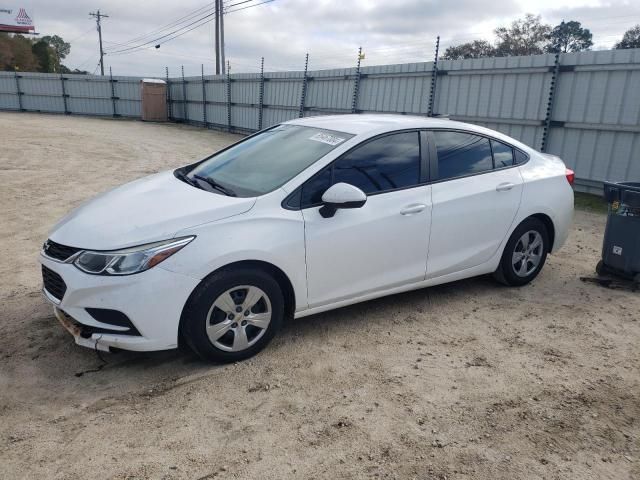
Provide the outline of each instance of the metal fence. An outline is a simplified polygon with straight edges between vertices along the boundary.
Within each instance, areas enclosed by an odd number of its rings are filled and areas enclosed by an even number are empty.
[[[165,77],[169,85],[167,97],[170,119],[237,132],[250,132],[301,116],[370,112],[428,115],[437,114],[499,130],[537,149],[558,155],[576,171],[578,189],[595,193],[601,191],[603,180],[640,180],[640,49],[622,50],[432,62],[313,71],[299,71],[209,76],[193,76]],[[13,110],[140,117],[140,77],[99,77],[88,75],[62,75],[0,72],[0,109]]]

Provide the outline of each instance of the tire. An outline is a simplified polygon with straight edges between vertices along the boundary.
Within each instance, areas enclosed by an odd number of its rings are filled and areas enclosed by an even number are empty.
[[[602,276],[606,273],[603,260],[600,260],[597,264],[595,269],[596,273],[598,276]]]
[[[522,286],[528,284],[537,276],[544,265],[549,249],[549,238],[547,229],[543,222],[536,218],[530,217],[522,222],[514,231],[506,244],[499,267],[494,274],[494,278],[505,285],[512,286]],[[529,246],[524,245],[526,237]],[[518,252],[521,260],[517,261]]]
[[[181,333],[186,343],[204,360],[222,363],[241,361],[256,354],[266,347],[282,325],[284,317],[284,299],[282,291],[276,280],[267,273],[258,269],[239,268],[231,270],[222,270],[207,277],[194,291],[188,301],[183,313]]]

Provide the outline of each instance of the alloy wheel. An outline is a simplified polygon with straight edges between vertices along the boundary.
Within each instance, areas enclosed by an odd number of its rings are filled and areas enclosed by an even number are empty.
[[[237,352],[245,350],[252,346],[264,335],[268,328],[272,317],[272,309],[271,302],[267,294],[261,289],[255,286],[243,285],[229,289],[217,297],[209,310],[206,321],[206,331],[210,341],[215,347],[228,352]]]
[[[530,230],[521,236],[516,243],[512,257],[512,264],[513,270],[518,277],[526,277],[532,274],[540,264],[544,251],[544,244],[542,236],[537,230]]]

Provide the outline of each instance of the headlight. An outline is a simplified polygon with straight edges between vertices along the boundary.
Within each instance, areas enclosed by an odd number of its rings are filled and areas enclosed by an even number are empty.
[[[148,244],[120,250],[108,251],[84,251],[73,262],[76,267],[87,273],[105,275],[125,275],[137,273],[147,270],[160,263],[181,249],[193,240],[194,236],[186,237]]]

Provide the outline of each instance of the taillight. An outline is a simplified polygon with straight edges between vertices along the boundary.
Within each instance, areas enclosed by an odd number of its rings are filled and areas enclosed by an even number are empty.
[[[575,179],[575,172],[572,170],[568,168],[566,168],[566,176],[568,183],[572,186],[574,185]]]

